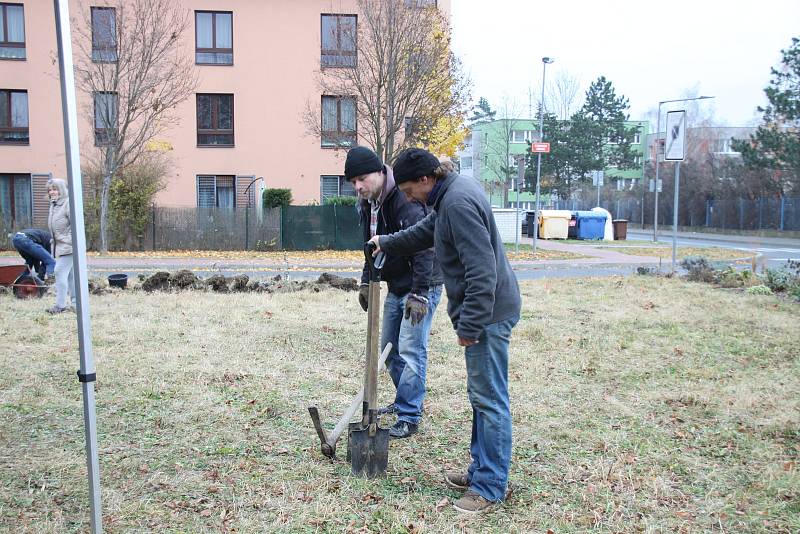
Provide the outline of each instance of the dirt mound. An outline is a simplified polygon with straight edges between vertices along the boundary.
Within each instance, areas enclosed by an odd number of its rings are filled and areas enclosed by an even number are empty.
[[[163,271],[155,273],[149,277],[140,275],[141,288],[148,292],[157,291],[186,290],[200,290],[209,289],[213,291],[222,293],[235,292],[255,292],[280,293],[300,291],[304,289],[319,292],[328,288],[333,288],[345,291],[358,291],[358,283],[355,279],[344,277],[329,273],[322,273],[316,281],[291,281],[279,275],[267,280],[252,280],[246,275],[239,275],[232,277],[227,277],[217,274],[205,279],[200,278],[189,270],[180,270],[173,273]]]
[[[144,280],[142,284],[142,289],[148,292],[157,291],[165,291],[169,290],[170,286],[169,282],[170,278],[170,273],[165,271],[159,271]]]
[[[189,289],[202,289],[205,285],[193,272],[186,270],[179,270],[170,276],[169,283],[170,288],[182,290]]]
[[[343,277],[326,272],[321,274],[317,281],[317,284],[325,284],[337,289],[348,291],[357,291],[359,287],[357,282],[355,279],[347,277]]]
[[[213,275],[206,280],[207,286],[216,292],[226,293],[229,292],[229,279],[221,275]]]

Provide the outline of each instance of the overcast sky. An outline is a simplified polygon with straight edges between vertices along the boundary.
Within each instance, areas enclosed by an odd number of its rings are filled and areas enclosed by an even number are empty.
[[[756,107],[765,103],[763,91],[769,80],[770,67],[779,64],[780,50],[789,47],[793,36],[800,37],[800,0],[676,0],[659,2],[619,0],[600,2],[567,0],[452,0],[453,47],[473,82],[473,98],[486,97],[494,109],[500,108],[504,99],[516,101],[520,110],[527,116],[530,87],[537,96],[541,90],[542,56],[553,56],[556,61],[547,67],[547,81],[563,69],[581,81],[580,101],[589,83],[602,74],[611,80],[618,92],[630,98],[630,119],[641,119],[661,101],[685,96],[687,90],[696,88],[700,94],[716,96],[710,103],[722,125],[736,126],[751,124],[757,118]]]

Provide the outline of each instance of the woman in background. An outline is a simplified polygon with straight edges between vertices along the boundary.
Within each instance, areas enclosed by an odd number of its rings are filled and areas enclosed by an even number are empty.
[[[55,306],[47,310],[51,315],[74,309],[76,300],[74,284],[70,212],[67,185],[65,180],[53,178],[48,181],[47,185],[50,202],[48,226],[52,236],[52,255],[55,259],[55,277],[56,299]],[[71,299],[68,306],[67,298]]]

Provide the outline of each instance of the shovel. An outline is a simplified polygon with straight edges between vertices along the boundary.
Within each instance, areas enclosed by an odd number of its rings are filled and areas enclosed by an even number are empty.
[[[368,242],[364,250],[369,272],[368,317],[363,409],[361,422],[350,423],[348,437],[349,441],[348,448],[351,464],[351,470],[354,475],[374,478],[384,474],[388,464],[389,428],[380,428],[377,410],[377,384],[379,361],[380,278],[385,256],[381,252],[373,260],[372,253],[374,247]]]
[[[344,430],[348,427],[351,420],[358,410],[363,407],[364,391],[362,387],[351,403],[332,431],[328,432],[323,428],[321,423],[318,409],[316,405],[309,406],[308,409],[316,431],[321,443],[321,451],[324,456],[332,459],[336,457],[336,446],[338,441]],[[381,370],[385,369],[385,362],[392,347],[392,343],[388,343],[380,357],[379,367]]]

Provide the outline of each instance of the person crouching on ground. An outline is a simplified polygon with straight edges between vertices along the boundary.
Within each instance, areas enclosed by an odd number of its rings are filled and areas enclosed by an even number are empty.
[[[416,433],[421,420],[426,389],[426,380],[428,341],[432,320],[442,292],[442,277],[432,249],[428,248],[404,255],[388,255],[382,270],[382,279],[387,282],[388,290],[383,309],[381,349],[391,342],[393,347],[386,360],[388,371],[396,388],[395,401],[379,413],[397,413],[397,422],[389,429],[392,438],[406,438]],[[348,152],[345,164],[345,178],[352,183],[360,199],[358,209],[365,242],[377,233],[390,233],[402,230],[423,219],[429,211],[423,203],[408,199],[396,188],[391,168],[384,164],[373,151],[365,147],[354,147]],[[365,261],[359,294],[359,303],[366,312],[368,305],[368,267]]]
[[[51,247],[52,236],[48,231],[40,229],[25,229],[10,235],[12,236],[12,245],[22,257],[32,274],[47,285],[52,285],[55,281],[54,277],[55,261],[49,251]]]
[[[67,185],[65,180],[53,178],[47,182],[47,187],[50,204],[48,220],[48,225],[52,238],[52,254],[55,259],[55,277],[56,299],[56,305],[46,311],[51,314],[57,314],[71,309],[69,305],[74,308],[76,300],[74,283],[70,213]]]
[[[441,164],[429,151],[413,148],[399,154],[393,166],[395,182],[404,195],[433,207],[433,212],[412,227],[391,235],[376,235],[370,241],[388,254],[405,255],[433,246],[443,274],[448,303],[448,312],[457,335],[458,344],[464,347],[467,372],[467,390],[473,413],[470,451],[472,459],[467,471],[445,472],[445,483],[452,488],[465,491],[464,495],[453,504],[458,511],[469,513],[485,512],[506,498],[512,446],[512,426],[508,388],[508,360],[511,331],[520,318],[521,298],[516,278],[507,259],[491,208],[481,185],[474,179],[461,176]]]

